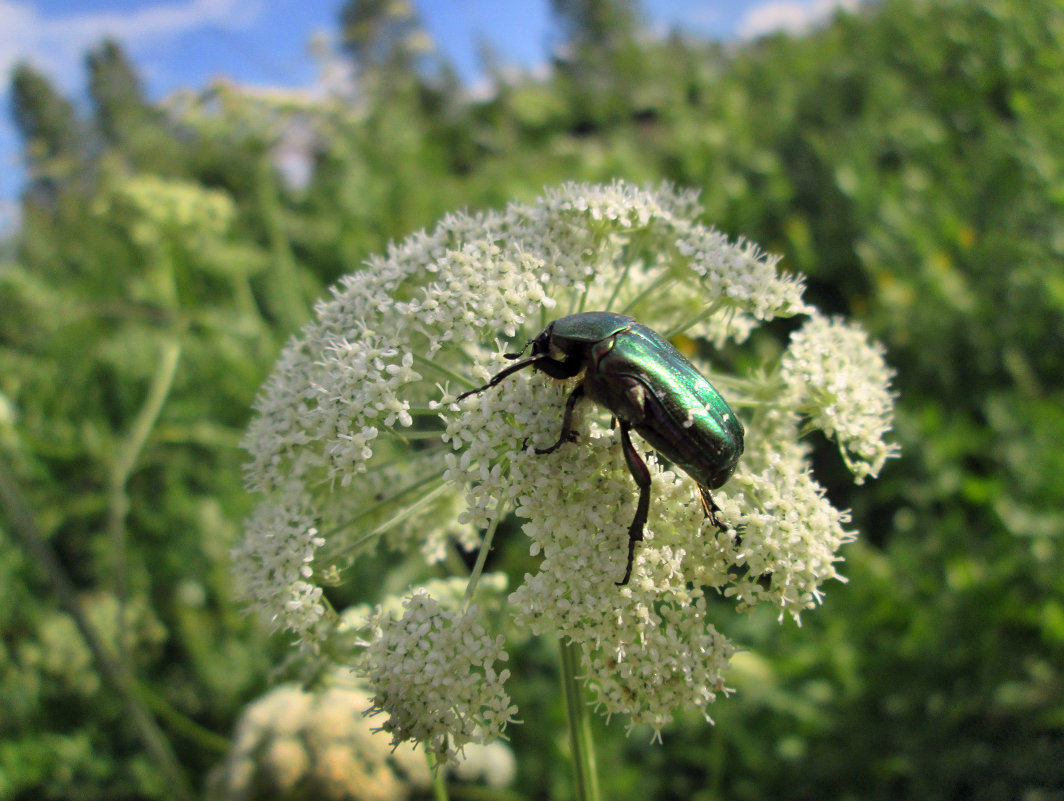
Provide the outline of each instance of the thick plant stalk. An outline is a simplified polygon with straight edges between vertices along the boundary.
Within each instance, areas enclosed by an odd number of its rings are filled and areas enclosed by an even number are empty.
[[[583,697],[582,688],[577,678],[576,673],[579,661],[579,645],[564,641],[560,642],[562,682],[567,711],[575,788],[574,797],[577,801],[599,801],[600,797],[593,741],[587,707]]]

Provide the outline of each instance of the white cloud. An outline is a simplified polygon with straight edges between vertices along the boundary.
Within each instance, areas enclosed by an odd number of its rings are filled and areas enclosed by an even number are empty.
[[[85,79],[84,54],[106,37],[121,41],[130,55],[136,55],[137,70],[143,75],[153,70],[152,49],[172,38],[203,27],[239,29],[254,23],[270,0],[145,0],[142,6],[126,12],[87,12],[46,15],[39,11],[32,0],[0,0],[0,236],[18,225],[18,207],[14,200],[23,179],[18,156],[18,138],[7,110],[12,67],[20,61],[25,61],[47,74],[61,92],[74,97],[81,92]]]
[[[857,0],[807,0],[803,2],[768,2],[751,8],[744,16],[738,26],[738,34],[745,39],[751,39],[777,32],[782,32],[797,35],[805,33],[829,19],[836,10],[841,9],[854,10],[858,4]]]
[[[262,12],[264,0],[190,0],[152,3],[126,13],[104,12],[64,14],[55,16],[42,16],[29,0],[0,0],[0,77],[6,90],[11,68],[20,60],[26,60],[48,73],[65,91],[75,87],[82,76],[84,52],[106,37],[111,37],[139,50],[152,43],[204,26],[239,28],[250,24]]]

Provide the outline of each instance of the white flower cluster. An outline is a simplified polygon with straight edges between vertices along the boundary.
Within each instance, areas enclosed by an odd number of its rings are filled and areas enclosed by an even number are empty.
[[[413,796],[420,797],[428,790],[432,779],[425,757],[409,744],[392,745],[376,728],[366,713],[372,706],[371,696],[363,685],[339,674],[329,674],[326,687],[311,691],[295,683],[282,684],[247,706],[240,716],[226,760],[207,777],[209,801],[247,801],[318,798],[333,801],[405,801]],[[506,745],[496,742],[486,746],[468,744],[464,758],[454,766],[453,773],[464,780],[501,788],[511,783],[516,769],[513,754]]]
[[[607,186],[565,185],[531,205],[512,205],[503,212],[446,217],[433,232],[413,235],[343,280],[301,335],[289,344],[259,398],[245,444],[251,456],[246,483],[264,498],[233,558],[246,597],[267,616],[309,640],[337,621],[306,588],[378,541],[439,560],[451,541],[470,547],[505,514],[515,514],[542,566],[510,595],[515,621],[528,629],[565,638],[582,646],[585,675],[603,711],[662,727],[677,707],[705,708],[723,689],[722,674],[734,649],[709,620],[725,598],[743,607],[766,602],[794,616],[819,601],[821,583],[836,577],[837,548],[853,536],[811,475],[808,449],[799,436],[816,427],[835,437],[857,478],[875,474],[895,448],[883,442],[891,416],[890,374],[878,349],[855,327],[822,319],[802,298],[803,279],[778,272],[777,259],[698,223],[695,196],[666,187],[648,191],[620,182]],[[567,398],[581,378],[559,381],[522,369],[491,389],[454,403],[458,394],[482,384],[508,364],[499,353],[516,350],[558,316],[592,310],[622,311],[667,336],[680,333],[697,342],[736,346],[765,322],[781,316],[813,315],[780,359],[741,376],[727,376],[727,365],[691,359],[724,393],[746,428],[746,451],[728,484],[712,493],[727,531],[705,520],[692,479],[647,455],[652,481],[649,517],[628,585],[620,588],[637,493],[608,412],[584,400],[574,408],[575,441],[542,456],[533,451],[557,441]],[[501,658],[501,645],[475,629],[473,618],[415,595],[400,623],[381,618],[366,668],[394,736],[418,738],[445,757],[466,738],[496,735],[511,715],[499,679],[484,662]],[[442,665],[465,694],[461,715],[426,696]]]
[[[311,581],[315,575],[312,566],[316,549],[325,543],[315,527],[308,500],[296,487],[290,486],[288,492],[280,495],[279,501],[259,504],[246,524],[247,535],[234,549],[231,556],[240,569],[236,573],[236,590],[240,595],[258,600],[257,608],[267,624],[276,629],[283,626],[300,633],[311,632],[326,611],[322,599],[322,588]]]
[[[898,455],[898,445],[883,441],[890,428],[893,411],[893,398],[888,387],[895,372],[885,363],[882,345],[870,343],[864,330],[837,318],[831,319],[815,313],[792,337],[790,346],[781,363],[781,374],[789,392],[788,402],[810,418],[810,426],[837,440],[842,456],[859,484],[867,477],[876,477],[887,459]]]
[[[309,693],[296,684],[282,684],[247,707],[238,722],[228,757],[209,779],[209,798],[228,801],[255,801],[280,798],[325,798],[340,801],[405,801],[413,790],[424,790],[432,782],[424,758],[408,746],[393,749],[383,737],[375,736],[370,722],[363,716],[371,702],[366,691],[358,686],[340,682],[319,693]]]
[[[820,599],[819,585],[830,579],[841,579],[835,569],[838,548],[855,536],[842,527],[849,522],[849,513],[835,509],[811,474],[808,462],[809,447],[799,439],[799,416],[790,410],[764,409],[752,415],[747,427],[747,446],[741,466],[727,486],[729,497],[724,505],[724,517],[739,530],[739,536],[722,546],[723,559],[733,566],[728,582],[720,585],[724,595],[736,598],[742,608],[765,600],[779,607],[781,616],[788,612],[797,619],[801,611],[815,605]]]
[[[495,663],[508,659],[502,635],[490,636],[479,621],[476,605],[462,611],[449,609],[421,589],[404,600],[404,613],[398,618],[381,609],[367,621],[376,634],[368,644],[361,667],[374,691],[372,712],[389,715],[380,728],[391,734],[394,746],[408,740],[424,744],[440,764],[456,763],[467,743],[487,743],[500,737],[516,711],[504,689],[509,670],[496,671]]]

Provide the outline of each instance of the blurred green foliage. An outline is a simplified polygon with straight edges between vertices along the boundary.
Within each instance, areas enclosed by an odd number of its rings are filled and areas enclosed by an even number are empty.
[[[454,208],[498,206],[564,180],[668,180],[702,189],[709,222],[760,242],[810,277],[809,292],[819,306],[857,317],[888,346],[899,390],[897,435],[904,453],[877,482],[854,489],[828,446],[818,452],[834,503],[852,508],[862,541],[846,549],[848,584],[829,587],[826,603],[796,626],[722,608],[717,625],[751,648],[735,661],[735,697],[716,705],[714,727],[684,719],[653,746],[642,731],[596,722],[603,793],[608,798],[745,799],[1064,799],[1064,7],[1056,0],[883,0],[798,39],[780,35],[741,45],[639,38],[635,4],[553,3],[569,46],[548,78],[516,77],[488,58],[498,90],[487,100],[465,99],[447,66],[418,47],[416,18],[376,19],[390,4],[348,3],[340,17],[363,92],[347,100],[251,95],[226,84],[158,106],[148,102],[120,48],[107,42],[88,56],[92,114],[82,120],[42,75],[23,65],[13,74],[12,93],[29,172],[16,251],[0,265],[0,452],[100,640],[136,677],[136,689],[194,786],[219,760],[239,708],[262,690],[287,649],[257,631],[230,599],[225,558],[245,510],[238,443],[252,399],[285,337],[301,323],[326,285],[374,252]],[[10,509],[0,527],[0,799],[167,798],[176,792],[142,743],[56,590],[56,578],[17,545]],[[523,796],[564,799],[570,792],[552,645],[531,640],[513,662],[511,690],[527,721],[512,730]],[[527,549],[515,532],[497,547],[497,567],[529,569]],[[374,599],[376,566],[356,565],[351,600]],[[276,169],[290,153],[309,160],[306,183]]]

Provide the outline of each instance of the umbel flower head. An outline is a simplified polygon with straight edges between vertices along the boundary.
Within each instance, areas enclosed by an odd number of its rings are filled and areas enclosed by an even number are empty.
[[[822,582],[837,577],[838,548],[853,537],[846,512],[834,508],[812,475],[806,436],[814,428],[835,439],[857,481],[874,476],[897,448],[884,442],[894,407],[883,353],[855,325],[825,318],[802,299],[803,279],[777,270],[778,259],[701,224],[695,195],[665,187],[650,191],[619,182],[606,186],[564,185],[530,205],[512,204],[505,211],[447,216],[432,232],[415,234],[340,281],[303,331],[287,345],[256,403],[257,414],[246,436],[248,485],[262,500],[233,556],[239,586],[263,617],[313,650],[341,621],[320,591],[358,551],[381,542],[400,550],[419,549],[429,563],[441,560],[448,547],[476,548],[504,515],[515,514],[540,564],[508,597],[516,624],[582,645],[583,672],[601,711],[662,728],[679,706],[704,709],[720,692],[733,645],[712,625],[711,597],[731,598],[740,609],[765,602],[794,617],[819,601]],[[725,530],[706,520],[692,479],[647,452],[652,481],[649,516],[628,585],[621,587],[637,493],[608,411],[581,401],[572,420],[579,439],[543,456],[534,451],[557,440],[566,400],[581,377],[559,382],[532,370],[519,371],[489,390],[456,402],[457,395],[481,385],[508,363],[501,358],[566,313],[617,310],[684,344],[697,368],[724,394],[746,428],[746,451],[729,483],[713,493]],[[391,715],[383,727],[399,739],[431,731],[431,749],[445,761],[462,742],[499,734],[512,710],[502,688],[504,651],[476,619],[468,602],[415,594],[408,596],[405,612],[374,616],[358,668],[375,690],[377,707]],[[441,664],[424,642],[447,642],[451,669],[461,669],[462,707],[448,730],[448,711],[425,701],[424,692],[395,692],[396,670],[416,688]],[[776,317],[806,316],[787,345],[759,328]],[[754,352],[768,359],[736,375],[730,365],[749,364]]]

